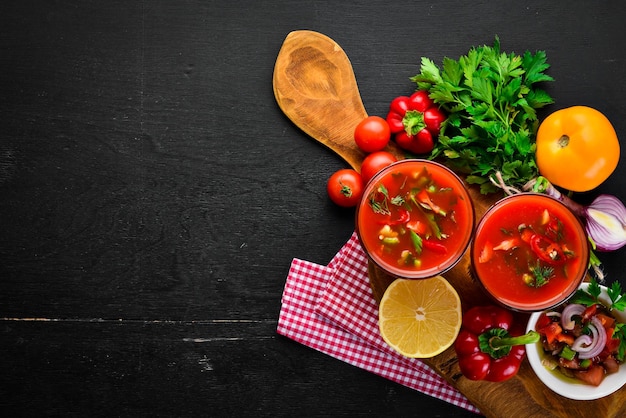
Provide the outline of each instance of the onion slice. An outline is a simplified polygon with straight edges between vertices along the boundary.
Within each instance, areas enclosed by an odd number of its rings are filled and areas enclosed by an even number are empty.
[[[579,352],[579,359],[590,359],[599,355],[605,347],[607,340],[607,336],[606,331],[598,318],[595,316],[591,319],[591,323],[587,325],[592,334],[591,337],[588,335],[583,335],[577,338],[572,346],[573,350]]]
[[[580,353],[591,351],[590,350],[592,347],[593,340],[591,336],[584,334],[583,334],[575,340],[571,347],[571,349]]]
[[[563,309],[561,317],[561,324],[564,330],[573,330],[575,326],[575,322],[573,318],[576,315],[581,316],[586,308],[581,304],[573,304],[568,305]]]

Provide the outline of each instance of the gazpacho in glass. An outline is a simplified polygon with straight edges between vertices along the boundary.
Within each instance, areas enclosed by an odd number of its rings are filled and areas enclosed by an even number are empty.
[[[373,262],[380,268],[393,276],[414,279],[433,277],[450,269],[459,261],[469,246],[474,226],[474,208],[470,197],[461,179],[443,165],[428,160],[410,159],[396,162],[377,173],[367,184],[356,214],[357,233],[365,251]]]
[[[558,305],[575,292],[586,275],[589,258],[589,247],[584,228],[576,216],[560,202],[549,196],[532,193],[523,193],[504,198],[491,207],[478,223],[471,249],[472,271],[489,295],[502,305],[515,310],[528,312],[542,310]]]

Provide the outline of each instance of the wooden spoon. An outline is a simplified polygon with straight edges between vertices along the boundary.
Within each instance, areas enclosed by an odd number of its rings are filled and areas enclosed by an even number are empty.
[[[289,119],[310,136],[328,147],[339,155],[351,166],[358,171],[365,156],[355,145],[353,137],[354,128],[367,114],[363,105],[350,61],[340,46],[327,36],[311,31],[296,31],[288,34],[277,58],[273,78],[274,95],[279,106]],[[439,355],[424,361],[464,395],[488,417],[524,416],[529,417],[585,417],[594,410],[596,416],[611,417],[626,416],[626,391],[619,391],[612,395],[595,401],[572,401],[559,396],[546,389],[536,377],[526,361],[515,378],[496,384],[482,381],[474,382],[462,377],[454,350],[450,348]],[[470,258],[466,255],[455,268],[445,274],[446,279],[454,286],[461,298],[464,308],[486,303],[485,296],[468,272]],[[379,301],[388,284],[396,278],[387,275],[370,262],[368,273],[374,297]],[[477,219],[495,199],[480,194],[476,188],[468,187],[474,203]],[[400,159],[405,157],[391,142],[387,149]]]
[[[274,69],[273,82],[274,95],[280,108],[299,128],[316,140],[330,148],[345,160],[353,168],[359,172],[365,154],[355,146],[353,134],[357,124],[368,116],[361,99],[352,66],[345,52],[335,41],[320,33],[311,31],[295,31],[288,34],[279,53]],[[402,152],[391,142],[387,150],[399,158],[403,158]]]

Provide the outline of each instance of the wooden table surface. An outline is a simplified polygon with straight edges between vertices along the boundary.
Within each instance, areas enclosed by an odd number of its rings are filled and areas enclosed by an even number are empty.
[[[626,139],[626,11],[621,2],[502,2],[264,1],[5,1],[0,8],[0,267],[0,410],[15,416],[474,416],[469,412],[355,368],[276,334],[280,300],[290,262],[295,257],[325,265],[353,232],[353,211],[335,208],[324,192],[328,176],[347,164],[297,129],[281,112],[274,99],[271,82],[274,63],[283,40],[294,29],[321,31],[339,43],[350,57],[367,112],[384,116],[391,98],[413,91],[409,77],[417,73],[422,55],[440,63],[445,55],[456,59],[473,45],[490,44],[498,34],[504,51],[546,50],[554,81],[546,87],[557,102],[549,110],[580,104],[595,107],[608,115],[623,143]],[[584,200],[600,192],[615,194],[626,201],[626,166],[622,161],[612,178]],[[600,255],[609,279],[626,283],[622,268],[626,249]]]

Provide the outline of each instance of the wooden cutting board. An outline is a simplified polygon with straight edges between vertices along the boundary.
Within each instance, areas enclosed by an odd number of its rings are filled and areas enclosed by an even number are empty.
[[[364,155],[354,144],[353,135],[355,126],[368,115],[362,102],[351,63],[343,50],[336,42],[324,35],[313,31],[295,31],[288,34],[278,54],[273,76],[273,85],[276,101],[281,109],[292,122],[312,138],[320,142],[341,156],[350,166],[359,171]],[[469,399],[485,416],[502,418],[519,417],[626,417],[626,389],[621,390],[607,397],[592,401],[574,401],[556,394],[549,389],[536,377],[526,359],[517,376],[505,382],[497,383],[470,380],[464,377],[460,371],[454,349],[450,348],[439,355],[424,361]],[[460,295],[464,311],[473,306],[489,303],[489,299],[469,274],[469,257],[467,253],[456,267],[444,275]],[[373,297],[379,302],[386,288],[395,278],[385,274],[370,262],[369,276]],[[483,196],[473,187],[468,187],[475,206],[477,219],[501,196]],[[399,158],[404,158],[402,153],[392,142],[387,149]],[[517,320],[526,321],[528,315],[521,315]]]

